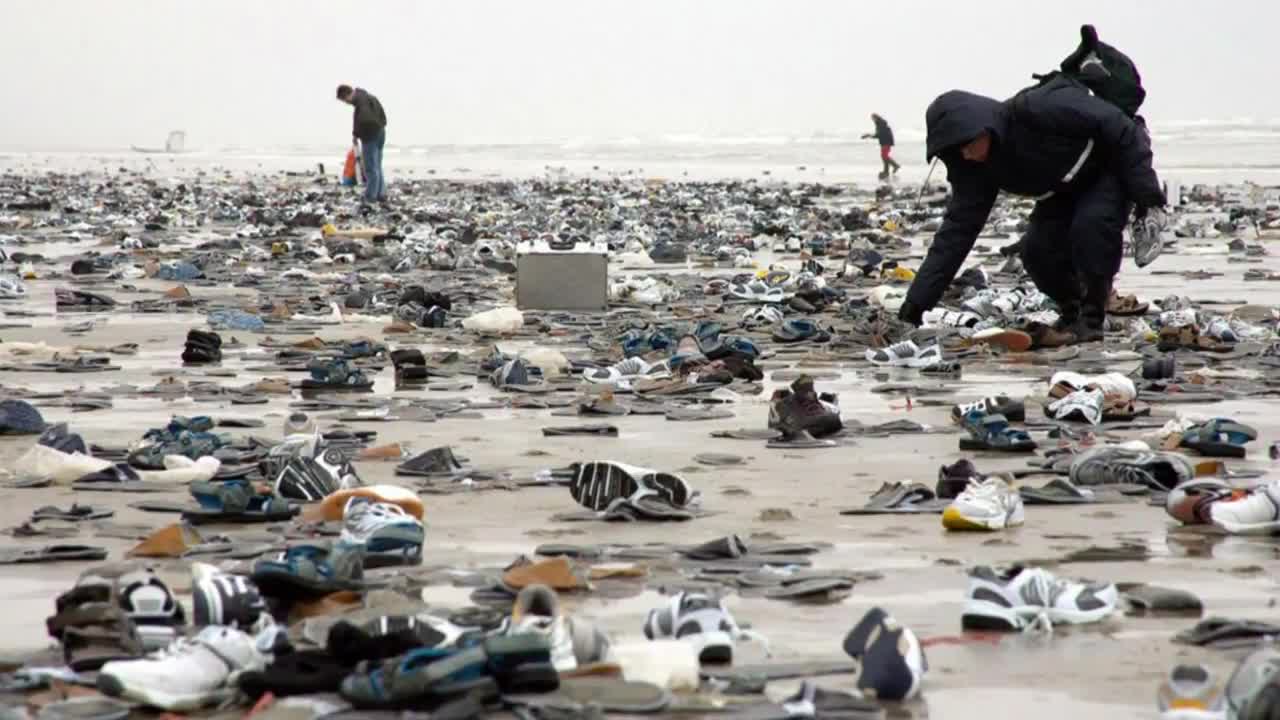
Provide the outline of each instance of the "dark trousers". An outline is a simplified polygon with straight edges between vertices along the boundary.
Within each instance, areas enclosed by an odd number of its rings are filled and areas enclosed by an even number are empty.
[[[1123,230],[1127,221],[1128,203],[1118,176],[1104,172],[1091,183],[1073,192],[1057,194],[1037,203],[1031,215],[1029,227],[1022,244],[1023,265],[1038,288],[1060,305],[1064,323],[1074,323],[1078,318],[1096,328],[1102,325],[1114,278],[1120,269],[1123,253]]]

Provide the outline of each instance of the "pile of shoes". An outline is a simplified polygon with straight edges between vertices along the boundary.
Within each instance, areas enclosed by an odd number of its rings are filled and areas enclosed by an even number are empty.
[[[222,360],[222,338],[216,333],[203,331],[192,328],[187,334],[182,359],[185,364],[191,365],[217,363]]]
[[[55,604],[55,614],[47,619],[46,626],[50,635],[61,643],[66,663],[78,672],[95,670],[112,661],[140,657],[143,653],[165,647],[181,635],[185,619],[183,610],[169,589],[149,568],[130,566],[110,566],[84,572],[73,588],[58,597]]]

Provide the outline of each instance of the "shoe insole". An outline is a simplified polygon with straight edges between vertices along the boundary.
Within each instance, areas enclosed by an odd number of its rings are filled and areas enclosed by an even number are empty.
[[[810,449],[820,449],[836,447],[837,443],[833,440],[823,439],[818,439],[811,437],[798,437],[788,438],[782,437],[767,440],[766,447],[772,449],[789,449],[793,450]]]

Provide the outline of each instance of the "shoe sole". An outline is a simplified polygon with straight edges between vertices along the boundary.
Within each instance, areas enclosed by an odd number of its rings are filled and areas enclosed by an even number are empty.
[[[1219,520],[1215,520],[1213,524],[1229,534],[1236,535],[1265,535],[1280,534],[1280,521],[1273,521],[1264,523],[1250,524],[1241,524],[1230,522],[1226,522]]]
[[[944,510],[942,517],[942,524],[945,529],[957,531],[993,531],[1004,529],[1004,523],[994,519],[990,521],[972,519],[966,516],[958,509],[954,507],[949,507]]]
[[[617,499],[634,497],[642,487],[640,479],[612,463],[587,463],[580,467],[570,486],[571,495],[580,505],[597,512],[605,510]]]
[[[230,691],[202,693],[184,695],[168,693],[152,689],[131,688],[114,676],[107,674],[99,674],[96,684],[98,690],[108,696],[146,705],[155,708],[168,711],[186,711],[197,710],[217,703],[229,695]]]

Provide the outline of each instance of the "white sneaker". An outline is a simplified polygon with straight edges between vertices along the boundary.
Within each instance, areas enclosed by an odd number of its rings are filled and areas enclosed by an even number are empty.
[[[944,512],[942,518],[943,527],[950,530],[998,530],[1022,525],[1025,520],[1024,504],[1018,491],[1013,488],[1001,477],[992,475],[981,480],[971,481]]]
[[[936,308],[923,313],[922,317],[925,327],[932,327],[971,328],[981,321],[980,317],[969,311],[954,311]]]
[[[741,322],[742,326],[748,328],[765,325],[775,325],[781,323],[784,318],[782,311],[776,307],[771,305],[766,305],[746,310],[743,314]]]
[[[920,368],[933,366],[941,362],[942,356],[939,347],[935,344],[920,348],[912,341],[907,340],[882,349],[866,349],[865,358],[874,365],[883,366]]]
[[[595,384],[609,384],[616,385],[645,377],[657,379],[670,377],[670,371],[665,363],[651,364],[638,357],[632,357],[619,362],[609,367],[590,370],[583,373],[583,377],[587,382]]]
[[[227,627],[209,626],[192,638],[178,639],[166,648],[142,659],[108,662],[101,668],[97,682],[98,689],[108,696],[119,697],[154,708],[171,711],[191,711],[217,703],[237,691],[229,682],[234,675],[248,670],[261,670],[267,661],[255,646],[254,638],[243,632]]]
[[[1087,375],[1070,371],[1061,371],[1054,374],[1049,383],[1051,390],[1059,386],[1065,391],[1062,396],[1078,390],[1093,388],[1101,389],[1106,397],[1122,398],[1129,402],[1136,400],[1138,395],[1137,388],[1131,379],[1120,373],[1113,372],[1096,375]],[[1061,396],[1052,392],[1056,398]]]
[[[1118,591],[1114,584],[1086,584],[1060,579],[1042,569],[1016,566],[1003,573],[981,565],[971,570],[966,605],[962,618],[962,626],[965,630],[1020,631],[1035,623],[1064,624],[1086,624],[1100,621],[1115,611],[1118,601]]]
[[[548,640],[552,662],[556,670],[561,672],[574,669],[578,666],[573,640],[568,621],[562,614],[558,597],[553,589],[541,585],[533,585],[523,589],[517,596],[506,631],[510,635],[532,633],[544,636]]]
[[[409,558],[417,558],[421,556],[425,533],[422,523],[416,518],[405,513],[401,507],[395,504],[375,502],[368,497],[354,496],[348,500],[344,510],[343,529],[340,536],[340,542],[365,546],[366,552],[373,553],[399,554]]]
[[[1054,419],[1066,421],[1071,420],[1086,422],[1092,425],[1097,425],[1101,422],[1103,414],[1104,395],[1102,389],[1082,389],[1071,393],[1066,396],[1050,403],[1046,408],[1046,414]]]
[[[1257,488],[1239,499],[1223,499],[1213,503],[1209,511],[1212,522],[1217,527],[1231,534],[1258,535],[1272,534],[1280,530],[1280,481],[1272,481],[1271,483]]]
[[[732,663],[735,642],[739,640],[757,640],[768,650],[768,642],[757,633],[741,629],[729,613],[722,600],[700,593],[682,593],[672,596],[668,606],[651,610],[644,625],[645,636],[650,640],[670,638],[680,639],[692,645],[700,661],[704,663]]]

